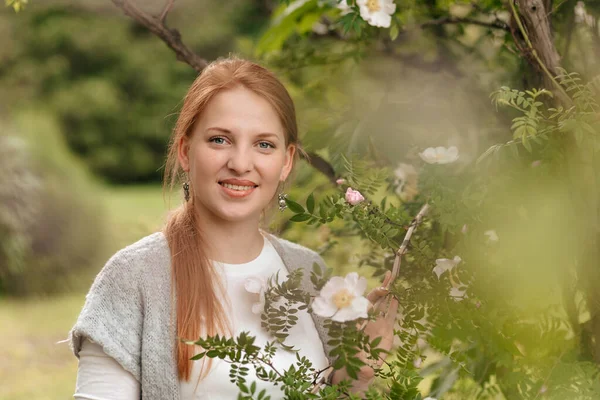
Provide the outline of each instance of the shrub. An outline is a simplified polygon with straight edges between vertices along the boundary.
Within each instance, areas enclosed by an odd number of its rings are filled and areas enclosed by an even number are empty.
[[[100,249],[104,233],[98,201],[94,199],[92,185],[88,182],[83,168],[70,155],[61,141],[57,126],[51,118],[39,114],[25,113],[18,119],[13,130],[9,131],[5,125],[0,134],[0,167],[3,172],[0,176],[0,293],[17,296],[54,293],[84,285],[80,278],[86,273],[86,267],[92,265]]]

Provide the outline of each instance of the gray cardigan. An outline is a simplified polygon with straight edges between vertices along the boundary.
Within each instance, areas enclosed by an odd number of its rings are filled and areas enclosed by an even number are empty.
[[[171,317],[171,281],[170,252],[164,233],[154,233],[116,253],[107,263],[97,276],[86,298],[85,304],[69,336],[70,345],[77,358],[84,338],[88,338],[101,345],[106,353],[117,361],[141,383],[141,398],[145,400],[179,400],[179,382],[175,357],[176,328]],[[310,282],[310,271],[314,261],[324,266],[322,258],[312,250],[271,235],[267,235],[289,271],[304,268],[303,289],[313,293],[313,288]],[[312,314],[313,319],[327,355],[330,349],[327,345],[328,340],[321,318]]]

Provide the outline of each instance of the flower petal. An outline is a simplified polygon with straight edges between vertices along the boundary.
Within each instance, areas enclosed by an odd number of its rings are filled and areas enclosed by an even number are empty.
[[[312,304],[312,309],[315,314],[320,316],[329,318],[333,316],[338,310],[334,303],[329,299],[320,296],[315,298]]]
[[[341,289],[345,288],[346,284],[344,278],[338,276],[334,276],[324,285],[320,292],[319,296],[326,298],[330,298]]]
[[[367,286],[367,281],[365,277],[360,277],[352,290],[354,295],[357,296],[363,296],[366,290]]]
[[[254,314],[261,314],[264,308],[264,303],[258,302],[253,304],[251,309]]]
[[[433,272],[437,275],[438,279],[439,279],[442,274],[447,270],[439,266],[437,266],[433,268]]]
[[[257,294],[260,293],[263,288],[265,284],[264,280],[258,277],[249,277],[245,280],[244,285],[246,291]]]
[[[368,316],[368,311],[370,304],[369,300],[366,298],[362,296],[353,299],[353,300],[350,307],[358,314],[357,318],[367,318]]]

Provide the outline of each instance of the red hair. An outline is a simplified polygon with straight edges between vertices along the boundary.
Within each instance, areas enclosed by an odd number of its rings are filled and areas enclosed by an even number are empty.
[[[171,287],[173,311],[176,318],[177,338],[196,340],[201,334],[212,335],[226,333],[229,329],[225,311],[217,295],[217,289],[221,286],[218,276],[206,254],[200,222],[196,214],[193,194],[188,201],[172,213],[167,222],[164,232],[170,248],[172,277]],[[298,131],[294,104],[289,94],[281,82],[269,71],[256,63],[235,58],[228,58],[215,61],[205,68],[192,84],[185,97],[182,108],[171,136],[164,177],[164,186],[171,189],[182,182],[184,174],[178,159],[178,151],[182,138],[191,136],[195,124],[212,98],[221,91],[238,86],[242,86],[261,96],[271,104],[280,119],[286,135],[286,146],[290,144],[298,145]],[[178,378],[189,381],[193,362],[189,359],[194,355],[194,346],[187,345],[178,340],[177,345]],[[210,360],[207,365],[203,364],[201,376],[205,376],[210,367]]]

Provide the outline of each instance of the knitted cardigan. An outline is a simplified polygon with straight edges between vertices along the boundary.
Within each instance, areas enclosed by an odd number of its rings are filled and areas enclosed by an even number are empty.
[[[70,347],[78,358],[82,342],[86,337],[103,347],[105,353],[115,359],[141,383],[141,400],[179,400],[179,381],[176,362],[176,326],[172,317],[170,250],[164,234],[159,232],[150,235],[116,253],[106,264],[97,276],[86,298],[85,305],[69,335]],[[300,268],[304,269],[303,280],[303,289],[313,294],[314,290],[310,280],[310,271],[315,261],[324,267],[323,259],[312,250],[271,235],[267,235],[289,272]],[[323,326],[323,318],[311,314],[323,345],[325,354],[329,354],[328,338]]]

